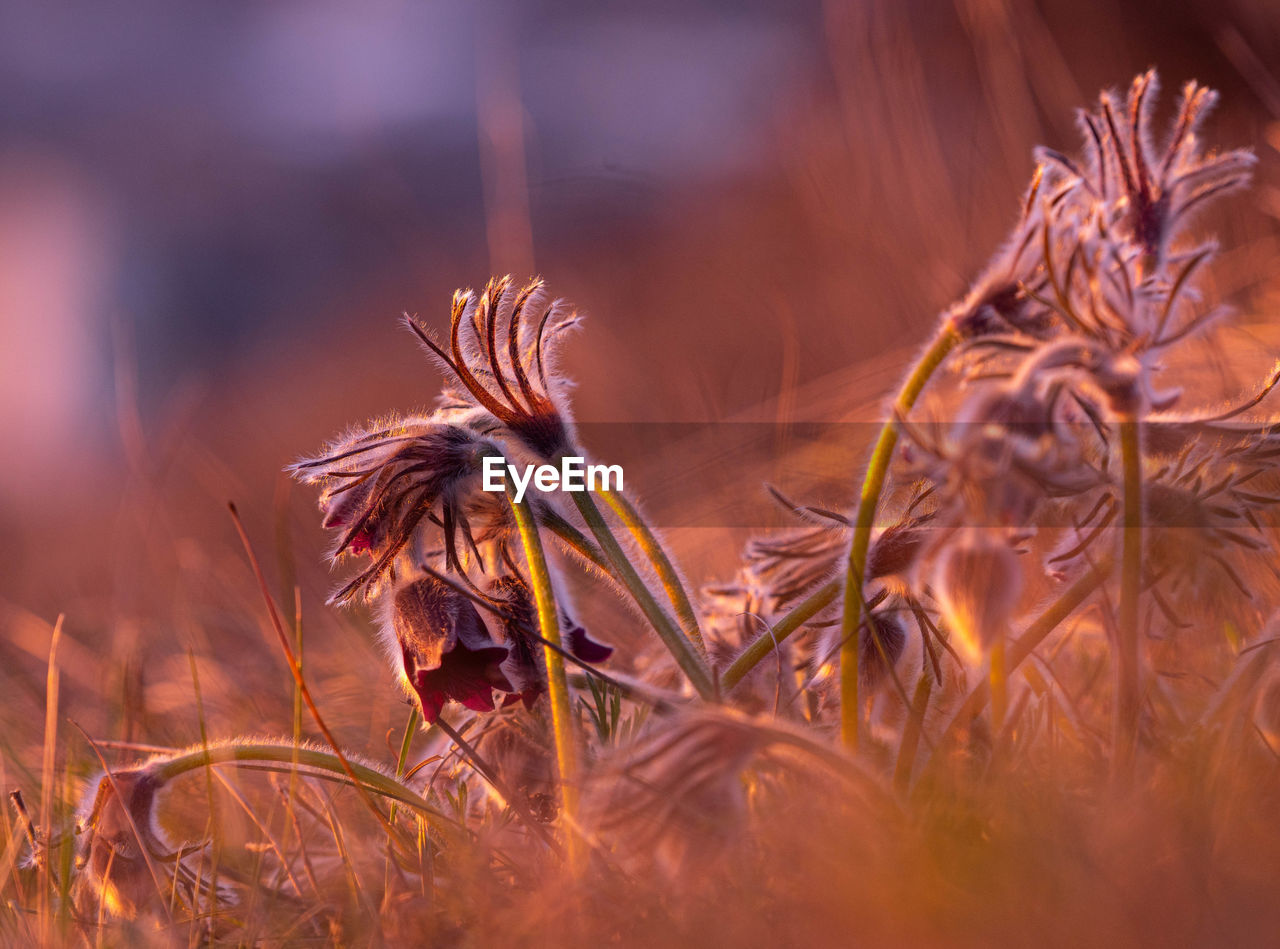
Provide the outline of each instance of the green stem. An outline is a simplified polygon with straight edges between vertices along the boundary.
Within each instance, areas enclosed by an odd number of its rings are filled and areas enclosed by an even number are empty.
[[[542,525],[559,537],[564,544],[612,579],[617,580],[616,571],[600,549],[575,527],[548,505],[538,512]]]
[[[724,673],[721,679],[722,689],[728,693],[757,665],[783,641],[834,600],[841,588],[840,580],[833,580],[818,589],[750,643],[736,658]]]
[[[1001,630],[992,646],[989,657],[989,684],[991,699],[991,715],[993,732],[997,737],[1003,729],[1008,710],[1008,691],[1006,661],[1006,631]]]
[[[602,490],[600,494],[630,532],[654,568],[685,632],[705,661],[707,655],[706,647],[694,608],[676,571],[658,538],[626,496],[620,492]]]
[[[920,675],[904,729],[894,774],[894,786],[896,791],[902,795],[909,788],[912,771],[933,685],[933,674],[926,669]]]
[[[882,426],[862,484],[846,573],[840,657],[842,739],[850,749],[857,749],[861,714],[858,690],[859,629],[862,617],[863,587],[867,556],[877,508],[898,439],[898,417],[907,415],[932,375],[958,343],[960,336],[953,322],[949,319],[943,322],[934,338],[907,377],[894,402],[892,415]]]
[[[715,692],[709,671],[683,632],[666,613],[630,563],[604,518],[590,497],[590,492],[572,492],[574,501],[585,521],[617,572],[619,581],[624,585],[701,697],[708,700],[714,697]]]
[[[565,822],[571,827],[577,819],[578,746],[573,727],[571,702],[562,654],[559,615],[537,524],[529,505],[515,500],[513,489],[509,487],[508,496],[519,530],[529,570],[541,632],[547,676],[551,715]],[[567,835],[571,864],[578,865],[578,838],[574,832]]]
[[[334,754],[307,747],[299,747],[291,743],[237,742],[212,745],[158,760],[147,766],[149,773],[161,784],[188,772],[208,766],[266,762],[329,772],[349,782],[351,774],[367,790],[416,810],[448,830],[461,834],[462,827],[404,784],[378,771],[347,758],[345,763]]]
[[[1140,708],[1139,603],[1141,589],[1143,492],[1141,470],[1141,425],[1135,417],[1127,417],[1120,421],[1120,439],[1123,474],[1123,527],[1120,594],[1115,665],[1116,676],[1113,742],[1113,774],[1121,778],[1129,772],[1134,760]]]

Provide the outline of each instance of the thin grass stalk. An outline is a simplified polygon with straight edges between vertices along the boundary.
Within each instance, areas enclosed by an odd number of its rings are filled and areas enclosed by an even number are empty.
[[[685,635],[657,601],[629,561],[604,518],[590,497],[590,492],[572,492],[576,506],[618,574],[618,579],[628,591],[700,696],[708,701],[716,695],[709,671]]]
[[[620,491],[601,490],[602,497],[630,532],[653,567],[684,631],[704,659],[708,657],[705,643],[695,610],[682,582],[659,539],[629,499]]]
[[[1005,636],[1003,630],[991,646],[991,655],[987,657],[987,679],[991,687],[991,729],[998,735],[1004,727],[1004,723],[1009,713],[1009,674],[1005,668]]]
[[[209,892],[216,895],[221,855],[221,837],[215,831],[215,825],[218,821],[212,768],[206,768],[206,800],[208,808],[205,833],[211,842],[210,853],[210,861]],[[201,746],[206,753],[209,746],[207,723],[197,666],[192,648],[188,647],[188,661],[193,690]]]
[[[305,679],[303,627],[300,587],[296,583],[293,587],[294,605],[294,649],[300,677]],[[295,747],[301,747],[304,703],[302,693],[295,678],[293,685],[293,726],[292,735]],[[298,779],[295,759],[295,767],[289,776],[286,805],[291,815],[296,805]],[[293,820],[286,820],[284,828],[285,841],[293,824]],[[393,805],[389,820],[394,824],[395,814]]]
[[[21,905],[25,903],[25,896],[20,885],[16,885],[16,879],[12,874],[24,845],[30,847],[33,853],[39,845],[36,834],[23,805],[20,791],[15,789],[9,792],[10,803],[16,813],[14,827],[4,822],[5,838],[4,852],[0,857],[0,898],[13,899],[12,905]],[[14,894],[12,898],[3,897],[11,879],[15,879]]]
[[[857,751],[861,714],[858,689],[859,631],[862,616],[863,586],[867,557],[878,504],[898,440],[898,418],[908,414],[931,377],[961,339],[952,319],[943,322],[936,335],[907,377],[895,400],[891,416],[882,426],[865,475],[859,499],[845,581],[840,660],[841,692],[841,735],[846,746]]]
[[[732,690],[744,677],[782,642],[831,603],[835,599],[841,588],[840,580],[832,580],[818,589],[755,639],[738,655],[721,677],[721,686],[726,693]]]
[[[908,789],[929,700],[931,696],[933,681],[932,674],[927,670],[922,672],[916,686],[904,728],[894,773],[894,789],[900,794],[905,793]]]
[[[560,779],[559,783],[566,825],[573,825],[577,820],[578,800],[578,746],[572,718],[573,712],[562,654],[559,615],[537,523],[528,505],[515,499],[513,487],[508,486],[508,497],[519,531],[529,569],[529,576],[534,595],[542,638],[554,739]],[[577,834],[571,832],[566,835],[570,864],[576,867],[580,859]]]
[[[409,719],[405,727],[404,735],[398,755],[395,771],[395,776],[398,780],[403,777],[407,764],[413,738],[421,721],[419,707],[415,704],[410,707]],[[390,819],[394,821],[396,814],[396,806],[392,805]]]
[[[52,856],[48,849],[54,837],[54,788],[56,757],[60,676],[57,658],[58,648],[62,634],[64,615],[60,614],[55,623],[51,635],[46,678],[46,709],[42,765],[41,796],[41,815],[43,842],[45,849],[45,858],[41,863],[41,882],[39,887],[38,916],[42,925],[47,925],[49,918],[49,898],[55,882],[52,877]]]
[[[414,736],[421,720],[418,705],[414,704],[410,706],[409,718],[406,724],[395,766],[394,775],[397,780],[403,779]],[[385,871],[388,887],[384,894],[383,912],[386,912],[390,880],[393,869],[393,860],[390,848],[388,848]],[[427,869],[423,859],[420,827],[417,837],[419,864],[426,875]],[[389,821],[394,824],[397,818],[398,804],[392,803],[389,810]],[[291,788],[296,778],[291,774],[290,781]],[[286,823],[286,830],[290,824]]]
[[[300,586],[295,585],[293,589],[294,607],[294,645],[298,668],[305,675],[305,664]],[[295,742],[301,742],[304,703],[301,692],[295,681],[293,693],[293,734]]]
[[[304,678],[301,666],[281,620],[260,565],[234,503],[228,501],[228,509],[256,579],[267,610],[269,620],[275,632],[296,685],[317,727],[341,763],[347,765],[347,759],[335,737],[325,722]],[[348,776],[363,801],[390,838],[399,838],[398,831],[369,796],[365,788],[355,777],[355,772],[348,768]]]
[[[1118,615],[1115,670],[1116,674],[1112,765],[1114,777],[1122,778],[1129,773],[1135,758],[1140,704],[1139,605],[1142,567],[1142,517],[1143,491],[1141,469],[1141,434],[1139,421],[1131,416],[1120,422],[1120,439],[1123,476],[1123,525],[1120,596]]]

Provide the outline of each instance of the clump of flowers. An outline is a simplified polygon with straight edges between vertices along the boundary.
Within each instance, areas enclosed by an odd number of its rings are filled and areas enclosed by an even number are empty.
[[[1188,239],[1190,221],[1210,200],[1245,185],[1254,162],[1249,152],[1206,153],[1199,132],[1216,96],[1193,82],[1184,87],[1172,127],[1159,145],[1151,121],[1157,78],[1150,72],[1135,79],[1122,106],[1109,93],[1079,119],[1086,145],[1080,159],[1044,148],[1013,233],[969,293],[943,314],[936,337],[906,379],[876,446],[856,510],[789,537],[752,542],[744,578],[765,625],[792,634],[819,663],[831,657],[806,644],[805,629],[825,628],[841,653],[840,713],[846,742],[856,746],[866,709],[866,618],[906,605],[918,620],[912,628],[927,654],[984,670],[998,725],[1007,706],[1006,652],[1029,600],[1068,580],[1098,586],[1115,572],[1114,610],[1103,613],[1114,656],[1114,738],[1118,758],[1131,758],[1139,727],[1147,640],[1187,634],[1223,607],[1222,596],[1187,595],[1203,587],[1207,563],[1219,569],[1235,600],[1253,602],[1266,584],[1241,578],[1272,541],[1263,515],[1275,503],[1268,426],[1232,421],[1272,390],[1273,376],[1247,404],[1218,415],[1188,407],[1188,395],[1166,366],[1175,347],[1203,338],[1225,311],[1201,304],[1196,282],[1216,250],[1214,243]],[[954,415],[936,424],[907,419],[928,381],[944,365],[959,366]],[[909,507],[877,516],[881,496],[888,497],[899,431],[908,436]],[[912,539],[893,558],[903,589],[887,589],[883,550],[896,531]],[[729,673],[734,683],[760,660],[759,638],[744,644]],[[910,685],[932,667],[926,662],[897,693],[904,708],[912,704]],[[930,686],[944,680],[935,662]]]
[[[304,482],[321,484],[322,525],[339,533],[330,557],[335,563],[365,555],[369,561],[331,597],[334,603],[363,601],[375,604],[386,647],[401,680],[418,700],[426,723],[434,723],[450,699],[474,711],[493,711],[495,693],[522,697],[530,707],[546,690],[546,669],[523,558],[510,510],[480,488],[485,458],[533,452],[548,458],[569,448],[572,428],[550,362],[555,340],[576,321],[572,313],[543,300],[541,280],[515,290],[507,278],[491,281],[480,295],[461,290],[454,298],[448,352],[412,318],[407,324],[453,377],[434,414],[387,420],[334,442],[323,454],[294,463],[289,470]],[[589,662],[603,662],[612,650],[592,640],[581,627],[569,622],[564,629],[573,656]],[[552,501],[544,496],[535,503],[550,509]]]
[[[869,828],[909,826],[915,791],[1038,756],[1056,760],[1064,741],[1083,751],[1081,772],[1104,760],[1121,788],[1141,756],[1171,758],[1185,751],[1153,745],[1151,722],[1178,718],[1189,746],[1213,730],[1259,736],[1274,756],[1280,709],[1273,616],[1280,602],[1270,511],[1280,502],[1280,444],[1274,424],[1248,417],[1280,382],[1276,369],[1238,406],[1200,406],[1176,368],[1176,347],[1205,340],[1225,311],[1203,301],[1201,281],[1216,246],[1190,237],[1194,212],[1248,180],[1249,153],[1207,154],[1198,136],[1215,95],[1188,83],[1163,142],[1153,134],[1154,72],[1080,116],[1081,156],[1042,149],[1009,238],[967,294],[940,315],[937,330],[888,408],[851,511],[798,505],[773,491],[799,525],[749,541],[734,579],[707,587],[696,606],[662,540],[622,490],[562,497],[533,487],[527,496],[482,490],[487,459],[552,461],[582,454],[556,349],[579,319],[536,279],[518,287],[507,276],[453,296],[445,342],[415,317],[406,322],[446,376],[434,411],[385,419],[347,434],[288,470],[317,489],[322,526],[334,534],[330,563],[349,570],[330,602],[371,611],[398,682],[415,707],[394,774],[346,757],[322,722],[274,609],[268,605],[298,688],[334,753],[299,743],[214,743],[122,768],[95,780],[82,808],[79,866],[83,888],[115,915],[135,917],[160,907],[166,884],[198,913],[212,903],[204,841],[174,846],[156,820],[157,800],[178,774],[248,762],[354,787],[388,837],[382,876],[463,889],[474,865],[522,889],[545,884],[537,858],[622,879],[687,881],[749,855],[756,831],[779,818],[782,784],[803,785],[818,764]],[[628,643],[624,663],[585,626],[569,592],[587,589],[628,600],[606,640]],[[922,823],[997,824],[952,800]],[[422,763],[405,771],[419,714],[434,742]],[[926,388],[945,375],[946,398],[917,410]],[[1216,683],[1199,669],[1205,655],[1230,671]],[[1071,663],[1083,672],[1064,688],[1059,670]],[[502,814],[475,833],[476,816]]]

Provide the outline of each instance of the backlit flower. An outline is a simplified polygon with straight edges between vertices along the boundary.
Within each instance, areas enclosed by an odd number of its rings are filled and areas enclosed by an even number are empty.
[[[494,580],[486,593],[493,598],[499,609],[505,640],[510,652],[506,667],[507,676],[514,685],[513,694],[507,701],[514,701],[518,696],[529,709],[547,689],[544,648],[532,595],[525,580],[520,576],[508,575]],[[613,653],[612,647],[594,640],[582,626],[561,615],[561,634],[565,649],[580,661],[594,664],[608,659]]]
[[[565,389],[551,365],[555,343],[564,331],[577,324],[576,314],[558,303],[544,300],[542,280],[536,279],[515,291],[508,276],[490,281],[479,296],[470,290],[456,292],[452,303],[450,336],[447,348],[412,318],[406,318],[409,327],[440,361],[463,391],[447,390],[443,400],[450,411],[464,410],[469,403],[480,408],[524,445],[543,458],[556,458],[569,450],[573,442]],[[476,427],[485,428],[481,421],[469,419]]]
[[[473,543],[468,502],[477,491],[484,456],[498,453],[497,447],[468,428],[422,417],[409,417],[337,442],[320,456],[298,462],[287,469],[301,480],[324,485],[319,501],[325,527],[341,532],[330,556],[335,561],[348,554],[368,554],[370,563],[332,596],[332,602],[343,603],[359,595],[367,599],[379,594],[384,580],[395,580],[397,556],[434,546],[444,547],[446,564],[458,565],[459,532],[466,543]],[[433,545],[422,534],[437,532],[439,540]]]
[[[418,697],[425,722],[434,724],[447,701],[452,699],[475,711],[491,711],[494,707],[493,690],[511,693],[517,691],[501,668],[511,651],[493,639],[473,602],[446,582],[431,576],[423,576],[401,586],[386,597],[383,633],[390,650],[398,657],[404,684]]]

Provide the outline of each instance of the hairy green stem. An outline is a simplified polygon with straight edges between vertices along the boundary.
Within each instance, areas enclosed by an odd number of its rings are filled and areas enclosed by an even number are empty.
[[[1135,755],[1140,707],[1139,598],[1141,590],[1142,555],[1142,517],[1143,491],[1141,469],[1141,434],[1139,421],[1131,416],[1120,421],[1120,440],[1123,475],[1123,529],[1121,563],[1121,581],[1117,631],[1115,670],[1116,677],[1113,730],[1113,775],[1121,778],[1131,770]]]
[[[542,636],[554,740],[560,778],[559,782],[566,825],[571,826],[577,820],[578,772],[578,747],[572,719],[572,708],[563,659],[559,615],[537,523],[529,506],[524,502],[515,500],[514,489],[508,486],[508,495],[524,548]],[[577,864],[578,846],[577,835],[570,832],[567,836],[571,864]]]
[[[732,690],[744,677],[782,642],[833,601],[841,589],[841,581],[833,580],[818,589],[770,627],[766,629],[739,654],[721,677],[722,688],[726,692]]]
[[[460,825],[404,784],[379,771],[347,758],[345,762],[335,754],[289,743],[251,742],[216,744],[156,760],[146,766],[147,771],[159,782],[164,783],[188,772],[204,767],[234,764],[274,763],[289,766],[290,770],[297,767],[329,772],[341,780],[350,781],[352,774],[363,788],[417,811],[430,818],[433,822],[457,834],[462,832]]]
[[[620,491],[601,490],[602,497],[630,532],[654,568],[683,629],[705,660],[707,656],[706,647],[695,611],[682,582],[658,538],[628,498]]]
[[[943,322],[934,338],[906,378],[894,402],[892,415],[882,426],[862,484],[845,580],[840,661],[841,691],[841,732],[844,743],[851,749],[857,749],[861,714],[858,689],[859,629],[862,617],[863,587],[867,556],[877,508],[898,439],[898,418],[909,413],[932,375],[959,342],[960,336],[952,320],[948,319]]]
[[[616,581],[618,576],[612,565],[600,549],[576,528],[550,506],[546,506],[538,511],[539,518],[544,526],[559,537],[564,544],[588,562]]]
[[[619,580],[626,588],[700,696],[705,699],[714,699],[715,691],[709,671],[689,640],[661,606],[632,566],[601,513],[592,500],[588,491],[572,493],[576,506],[617,572]]]

